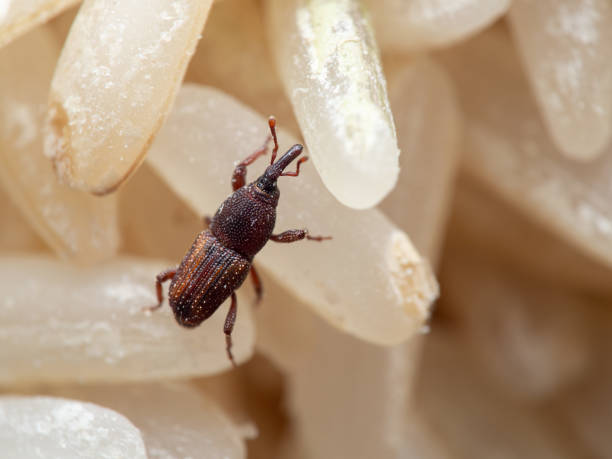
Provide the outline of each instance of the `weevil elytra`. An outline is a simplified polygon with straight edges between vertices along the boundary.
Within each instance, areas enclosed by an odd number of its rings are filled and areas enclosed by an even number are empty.
[[[331,237],[310,236],[307,230],[297,229],[285,231],[279,234],[272,234],[275,225],[276,211],[280,193],[277,186],[277,179],[282,176],[299,176],[300,166],[308,157],[299,158],[294,172],[284,172],[285,168],[303,152],[303,146],[299,144],[293,146],[275,162],[278,150],[275,118],[270,116],[268,123],[271,135],[263,146],[245,159],[236,166],[231,179],[233,192],[220,206],[212,219],[205,218],[207,228],[200,232],[179,266],[162,272],[156,276],[157,304],[146,309],[155,310],[163,305],[162,283],[171,280],[168,293],[169,303],[179,324],[186,327],[196,327],[213,314],[227,298],[231,296],[231,303],[224,325],[227,353],[232,364],[236,366],[231,350],[232,344],[231,334],[236,320],[237,308],[236,289],[240,287],[250,272],[254,285],[258,303],[263,291],[259,277],[252,263],[253,258],[269,240],[282,243],[294,242],[304,239],[322,241]],[[270,164],[257,180],[245,186],[247,167],[267,152],[270,139],[275,141]]]

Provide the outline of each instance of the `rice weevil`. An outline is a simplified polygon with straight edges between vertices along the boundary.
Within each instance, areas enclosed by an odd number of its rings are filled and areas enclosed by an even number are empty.
[[[303,146],[299,144],[293,146],[275,162],[278,149],[275,117],[270,117],[268,121],[271,134],[264,145],[237,165],[234,170],[231,182],[234,191],[220,206],[212,219],[205,217],[206,228],[199,233],[179,266],[162,272],[156,276],[156,291],[158,304],[145,309],[154,310],[162,306],[162,283],[172,279],[168,293],[169,303],[179,324],[191,328],[199,325],[213,314],[227,298],[231,296],[231,304],[225,320],[224,329],[227,353],[232,365],[236,366],[231,350],[232,344],[231,334],[236,320],[237,308],[236,289],[240,287],[250,272],[254,285],[258,303],[263,291],[259,277],[252,263],[254,257],[269,240],[282,243],[289,243],[304,239],[322,241],[331,237],[310,236],[307,230],[297,229],[285,231],[279,234],[272,234],[276,218],[276,209],[280,194],[277,185],[277,179],[282,176],[298,177],[301,164],[309,158],[299,158],[294,172],[284,172],[285,168],[303,152]],[[270,165],[257,180],[245,186],[247,167],[267,152],[267,145],[272,138],[274,143]]]

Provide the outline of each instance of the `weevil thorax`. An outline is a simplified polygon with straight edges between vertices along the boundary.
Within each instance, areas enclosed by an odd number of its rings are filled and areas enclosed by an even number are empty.
[[[250,260],[262,249],[269,239],[274,229],[276,213],[280,192],[277,185],[277,181],[283,171],[303,150],[302,145],[295,145],[277,161],[270,165],[262,175],[255,181],[237,190],[224,201],[217,211],[211,223],[210,231],[220,241],[222,245],[235,251]]]

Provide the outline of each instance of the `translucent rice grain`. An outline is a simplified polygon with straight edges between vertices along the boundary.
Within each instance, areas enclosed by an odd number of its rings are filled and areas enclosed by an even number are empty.
[[[271,44],[279,71],[314,163],[325,185],[338,200],[349,207],[360,209],[369,208],[379,203],[394,187],[399,171],[398,162],[399,152],[393,119],[389,106],[385,81],[371,29],[357,0],[312,1],[296,0],[269,0],[267,4],[267,25]]]
[[[0,348],[0,384],[55,383],[72,381],[95,382],[113,382],[183,377],[217,373],[231,367],[225,348],[223,326],[229,303],[224,304],[214,315],[199,327],[188,330],[177,324],[166,301],[160,310],[147,314],[142,309],[156,303],[154,281],[156,274],[172,265],[135,258],[120,258],[108,263],[84,269],[45,257],[0,257],[0,292],[0,341],[4,344]],[[245,361],[252,353],[254,334],[249,301],[239,295],[241,303],[233,335],[234,341],[233,352],[238,363]]]
[[[366,4],[372,17],[378,43],[384,51],[405,52],[416,52],[449,45],[455,42],[477,33],[488,26],[504,14],[510,6],[510,0],[366,0]]]
[[[140,431],[126,418],[114,411],[93,404],[58,398],[44,397],[0,397],[0,443],[3,456],[7,458],[33,459],[56,458],[70,459],[91,458],[111,459],[123,457],[134,459],[146,459],[147,455]]]
[[[120,190],[120,212],[123,242],[122,247],[123,252],[139,256],[167,260],[180,261],[190,247],[195,237],[204,227],[202,218],[193,211],[177,196],[173,193],[165,182],[155,174],[150,166],[145,163],[128,183]],[[155,195],[155,199],[150,198]]]
[[[520,273],[536,273],[541,283],[552,284],[556,283],[577,292],[591,292],[595,297],[606,298],[612,295],[612,286],[609,281],[612,276],[612,268],[593,258],[579,248],[567,244],[565,240],[552,233],[548,228],[531,219],[519,209],[506,202],[498,195],[492,194],[486,184],[469,179],[465,176],[460,178],[456,188],[452,214],[448,224],[455,232],[465,234],[480,251],[487,253],[493,258],[504,260],[504,264]]]
[[[458,339],[452,328],[443,326],[433,329],[425,344],[414,399],[417,411],[433,426],[441,441],[453,453],[452,457],[485,458],[500,456],[509,458],[522,457],[535,457],[543,459],[567,459],[584,456],[571,447],[566,433],[557,422],[558,416],[546,405],[519,403],[505,396],[486,376],[482,368],[462,341]]]
[[[82,263],[90,263],[112,256],[118,250],[119,236],[116,198],[97,198],[59,184],[48,159],[43,156],[42,128],[44,121],[44,109],[47,99],[47,90],[59,53],[59,47],[48,27],[40,27],[0,50],[0,182],[40,236],[60,255],[74,259]]]
[[[235,97],[261,113],[272,114],[283,121],[283,127],[295,135],[300,134],[291,105],[284,91],[266,40],[266,30],[259,0],[224,0],[214,3],[205,30],[187,70],[185,81],[214,86]]]
[[[258,314],[259,337],[258,348],[273,360],[288,377],[289,391],[288,399],[295,426],[289,457],[301,450],[308,451],[311,457],[339,457],[392,459],[406,457],[433,458],[452,457],[437,441],[432,431],[410,407],[413,383],[422,345],[420,337],[390,348],[380,348],[342,334],[311,314],[277,289],[273,292],[267,291],[270,304]],[[411,61],[395,59],[389,66],[389,93],[394,111],[402,153],[400,178],[397,186],[380,206],[392,219],[414,236],[416,245],[434,259],[439,251],[449,208],[449,197],[460,148],[459,136],[460,120],[454,93],[444,69],[427,58]],[[309,355],[321,355],[320,359],[311,359]],[[346,422],[346,418],[363,421]]]
[[[190,0],[135,2],[117,2],[113,0],[86,0],[80,9],[64,47],[51,85],[45,151],[53,161],[58,176],[70,186],[100,195],[114,191],[142,162],[148,148],[171,106],[208,14],[212,0]]]
[[[378,211],[353,211],[337,203],[326,190],[311,167],[304,166],[298,179],[280,178],[281,197],[276,222],[276,232],[292,228],[308,228],[311,234],[333,235],[334,240],[323,242],[304,241],[290,245],[269,243],[256,258],[256,263],[270,271],[276,280],[290,286],[292,291],[333,324],[352,335],[380,344],[396,344],[418,333],[428,316],[431,304],[437,295],[437,285],[428,264],[417,252],[406,235],[395,227]],[[231,191],[230,180],[235,163],[253,152],[268,135],[266,120],[231,98],[214,89],[186,84],[179,94],[175,108],[151,149],[150,163],[175,191],[201,215],[212,214]],[[249,169],[249,180],[254,180],[268,161],[263,158]],[[284,150],[296,141],[280,129],[279,138]]]
[[[48,250],[47,246],[42,239],[38,236],[29,223],[20,211],[12,202],[9,196],[0,187],[0,220],[2,223],[0,226],[0,251],[3,255],[7,253],[26,252],[38,252]]]
[[[395,57],[387,64],[389,79],[389,94],[398,132],[398,139],[402,154],[400,158],[400,174],[397,186],[381,204],[381,209],[399,226],[408,233],[418,249],[432,260],[437,260],[441,247],[442,235],[450,206],[450,200],[460,153],[462,122],[452,84],[444,68],[430,59],[422,58],[411,61]]]
[[[285,289],[273,286],[266,289],[266,304],[257,315],[258,331],[257,349],[271,359],[287,377],[287,405],[294,426],[289,440],[287,457],[299,457],[299,452],[309,452],[305,457],[335,457],[397,459],[404,457],[428,458],[428,451],[443,450],[443,446],[429,444],[427,429],[409,409],[414,378],[421,346],[417,337],[399,346],[384,348],[347,336],[313,314],[303,303],[295,302]],[[438,459],[446,456],[432,456]]]
[[[204,456],[208,459],[235,459],[246,458],[246,448],[240,428],[232,423],[214,401],[188,384],[180,383],[168,383],[158,384],[144,383],[146,384],[77,386],[63,386],[44,391],[57,396],[68,397],[94,403],[112,409],[126,417],[141,431],[146,447],[149,459],[185,458],[189,457],[196,458]]]
[[[79,0],[3,0],[0,4],[0,47],[4,46],[17,37],[51,18],[71,6],[79,2]]]
[[[517,48],[523,59],[531,85],[553,140],[562,153],[573,159],[588,160],[595,158],[604,152],[612,137],[612,4],[607,0],[515,0],[509,14],[510,23],[517,42]]]
[[[533,100],[508,36],[503,30],[495,29],[449,52],[444,53],[444,59],[455,81],[466,117],[466,130],[467,144],[465,162],[469,172],[536,220],[545,224],[567,240],[577,245],[588,254],[608,264],[612,264],[612,212],[609,205],[612,195],[609,180],[612,170],[612,149],[608,148],[598,159],[586,164],[578,164],[564,157],[550,139]]]
[[[493,259],[474,249],[473,241],[462,238],[452,237],[447,246],[449,256],[441,275],[445,280],[445,296],[454,316],[460,317],[473,353],[480,365],[500,387],[513,396],[533,400],[551,399],[580,379],[592,361],[587,316],[590,304],[589,300],[566,288],[537,279],[533,282],[533,275],[521,275],[505,267],[500,259]]]

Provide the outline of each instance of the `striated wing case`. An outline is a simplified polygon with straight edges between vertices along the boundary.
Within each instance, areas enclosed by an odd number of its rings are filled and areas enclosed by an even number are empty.
[[[249,272],[250,264],[247,259],[230,249],[226,248],[207,230],[200,232],[179,267],[169,289],[169,301],[179,324],[188,327],[195,327],[212,315],[225,300],[242,284]]]

